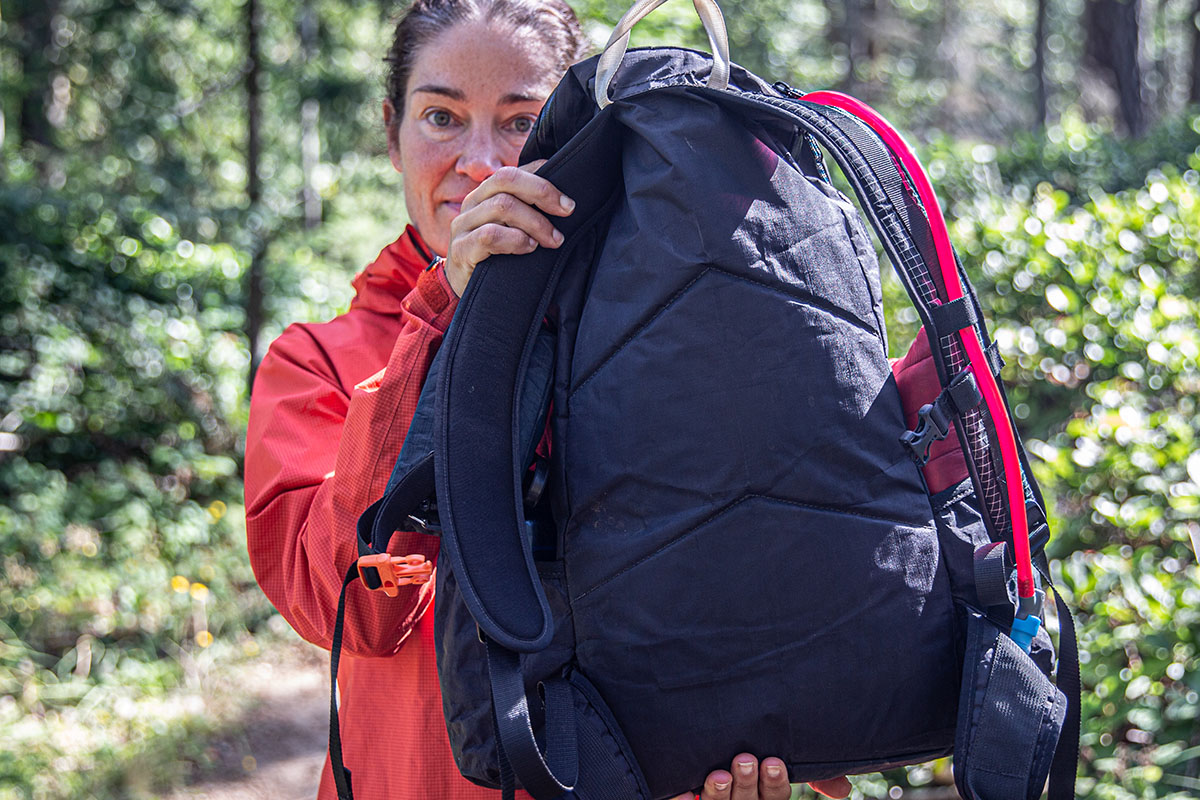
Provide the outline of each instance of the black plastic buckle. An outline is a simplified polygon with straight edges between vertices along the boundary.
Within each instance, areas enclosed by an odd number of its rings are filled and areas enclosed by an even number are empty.
[[[945,439],[949,433],[950,420],[939,403],[923,405],[918,412],[919,421],[915,429],[904,433],[900,438],[900,442],[909,449],[910,453],[918,467],[922,467],[929,461],[929,451],[933,442]]]
[[[1050,537],[1050,532],[1048,524],[1043,522],[1030,531],[1029,537],[1030,549],[1031,555],[1035,557],[1045,548],[1049,541]]]

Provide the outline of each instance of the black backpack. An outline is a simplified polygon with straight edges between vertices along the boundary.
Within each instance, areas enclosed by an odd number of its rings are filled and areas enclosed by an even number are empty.
[[[393,530],[420,530],[442,536],[435,604],[438,665],[450,742],[462,775],[510,795],[518,784],[539,800],[563,796],[591,800],[664,798],[694,788],[741,750],[783,758],[794,782],[881,770],[951,754],[961,795],[984,800],[1039,797],[1050,773],[1050,798],[1073,798],[1079,726],[1078,669],[1073,623],[1061,600],[1057,688],[1047,677],[1056,658],[1041,623],[1047,531],[1043,500],[1025,461],[997,375],[1001,365],[920,165],[886,123],[852,99],[826,93],[805,96],[729,64],[716,5],[700,0],[717,57],[680,49],[624,49],[635,12],[621,22],[603,56],[573,66],[546,104],[521,157],[550,159],[538,172],[578,202],[572,216],[554,221],[566,238],[560,249],[492,258],[478,266],[435,361],[387,492],[358,523],[360,558],[345,580],[391,590],[423,567],[383,554]],[[830,183],[820,147],[838,162],[918,310],[930,348],[929,380],[900,390],[888,361],[877,258],[857,211]],[[923,471],[931,445],[960,452],[970,477],[932,493]],[[331,751],[340,798],[352,797],[331,708]]]

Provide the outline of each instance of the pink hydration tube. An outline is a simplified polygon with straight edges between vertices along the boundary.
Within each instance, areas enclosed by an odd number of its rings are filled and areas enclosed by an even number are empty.
[[[1029,598],[1035,594],[1023,484],[1017,448],[1012,424],[995,378],[984,355],[982,344],[974,327],[968,327],[958,331],[970,364],[995,425],[1004,471],[1007,476],[1007,494],[1012,519],[1014,554],[1017,567],[1019,597]],[[919,160],[895,129],[869,106],[850,96],[830,91],[820,91],[805,94],[802,100],[834,107],[853,115],[865,123],[880,137],[907,172],[915,185],[929,221],[948,302],[961,298],[964,293],[959,277],[944,217],[928,177]]]

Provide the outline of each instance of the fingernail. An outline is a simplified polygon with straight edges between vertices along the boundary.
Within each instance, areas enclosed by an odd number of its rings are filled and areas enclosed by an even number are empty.
[[[575,202],[565,195],[560,195],[560,206],[569,213],[575,208]]]
[[[714,788],[718,790],[723,790],[729,787],[729,782],[714,782]]]
[[[768,778],[775,779],[781,776],[782,770],[780,766],[774,764],[763,767]]]
[[[738,762],[737,767],[740,773],[747,777],[752,774],[754,766],[752,762]]]
[[[552,234],[552,238],[556,244],[561,244],[564,238],[562,233],[559,230],[555,229]]]
[[[531,237],[527,237],[527,246],[531,248],[536,248],[537,244],[536,240]]]

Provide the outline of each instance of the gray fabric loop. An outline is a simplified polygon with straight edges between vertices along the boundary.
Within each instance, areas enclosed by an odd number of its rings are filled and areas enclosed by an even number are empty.
[[[631,31],[634,25],[655,9],[664,4],[668,0],[637,0],[623,16],[614,29],[598,61],[595,86],[595,96],[598,107],[603,109],[612,102],[609,96],[611,83],[628,47]],[[713,53],[713,66],[706,85],[711,89],[724,90],[728,85],[730,70],[730,57],[727,28],[721,11],[715,0],[692,0],[706,30]]]

